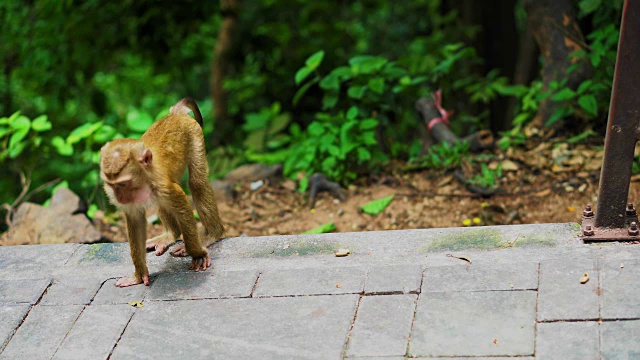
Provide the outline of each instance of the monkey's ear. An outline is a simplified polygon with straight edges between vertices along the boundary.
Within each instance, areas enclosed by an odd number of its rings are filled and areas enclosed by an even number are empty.
[[[139,158],[139,162],[144,165],[146,165],[148,166],[152,164],[152,159],[153,157],[151,149],[145,148]]]

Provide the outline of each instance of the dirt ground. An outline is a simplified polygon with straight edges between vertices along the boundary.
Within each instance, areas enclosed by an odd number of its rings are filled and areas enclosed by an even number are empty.
[[[363,177],[344,191],[345,201],[334,199],[330,193],[320,193],[313,210],[309,205],[308,195],[296,192],[294,181],[284,179],[269,181],[254,191],[247,182],[235,186],[237,197],[231,202],[219,202],[221,215],[228,227],[227,236],[254,236],[284,234],[298,234],[328,223],[334,223],[337,232],[408,229],[513,224],[579,222],[584,205],[596,203],[603,150],[601,145],[569,145],[565,142],[559,141],[555,143],[542,142],[506,152],[495,151],[484,156],[485,160],[475,160],[470,168],[479,168],[478,163],[483,162],[489,167],[501,166],[504,175],[499,179],[499,190],[493,196],[483,197],[471,192],[453,176],[453,170],[437,170],[429,169],[413,172],[402,172],[403,163],[391,164],[377,175]],[[363,204],[394,194],[394,199],[382,213],[368,216],[359,209]],[[123,223],[102,223],[103,236],[113,241],[124,241]],[[639,200],[640,186],[638,176],[633,176],[629,196],[630,201]],[[149,225],[149,237],[161,233],[162,225]],[[602,139],[596,139],[593,144],[602,144]]]

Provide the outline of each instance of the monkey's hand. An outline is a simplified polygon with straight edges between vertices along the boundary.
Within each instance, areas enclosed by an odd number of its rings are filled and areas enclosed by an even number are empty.
[[[209,255],[208,252],[205,252],[205,256],[201,257],[193,257],[189,269],[194,271],[197,272],[201,269],[204,271],[209,267],[211,266],[211,260]]]
[[[115,284],[116,287],[118,287],[122,288],[143,283],[144,283],[145,286],[149,286],[149,275],[145,274],[140,277],[138,277],[135,273],[134,275],[128,276],[118,279],[118,280]]]

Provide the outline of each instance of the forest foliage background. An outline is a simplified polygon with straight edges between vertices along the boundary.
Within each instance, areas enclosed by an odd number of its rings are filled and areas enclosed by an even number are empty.
[[[55,186],[69,186],[96,209],[106,207],[98,177],[99,147],[117,137],[137,137],[178,100],[189,95],[197,101],[205,118],[205,132],[213,176],[220,177],[237,165],[250,162],[283,163],[285,176],[294,178],[319,171],[343,185],[391,160],[419,161],[424,153],[424,125],[414,109],[415,100],[442,88],[444,107],[456,110],[450,127],[459,137],[481,129],[490,129],[498,136],[501,149],[522,145],[529,135],[525,128],[535,121],[541,102],[548,101],[560,104],[537,126],[584,137],[604,132],[618,39],[622,1],[565,0],[573,9],[585,42],[573,56],[589,63],[590,75],[575,85],[561,80],[546,83],[540,74],[545,60],[537,48],[525,6],[536,1],[419,0],[404,2],[373,0],[335,1],[272,0],[240,1],[90,0],[5,0],[0,3],[0,201],[5,204],[5,211],[30,197],[29,201],[46,202]],[[299,187],[305,188],[305,175]]]

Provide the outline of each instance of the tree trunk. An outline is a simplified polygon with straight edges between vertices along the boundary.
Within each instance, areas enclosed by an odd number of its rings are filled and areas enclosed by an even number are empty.
[[[240,0],[220,0],[221,11],[223,19],[214,50],[214,54],[211,65],[210,89],[212,98],[216,130],[212,133],[211,146],[216,146],[223,142],[233,127],[228,116],[227,94],[224,88],[224,80],[227,68],[237,26],[237,19]]]
[[[576,10],[571,0],[524,0],[523,4],[528,16],[528,22],[544,60],[544,64],[542,69],[543,91],[547,91],[553,81],[560,81],[567,79],[565,86],[575,90],[581,82],[591,75],[591,65],[585,57],[580,58],[575,57],[576,53],[587,48],[585,40],[576,20]],[[562,102],[551,101],[548,97],[540,103],[537,115],[532,123],[533,126],[543,126],[558,109],[567,106]],[[568,75],[566,69],[575,62],[579,62],[579,66]]]

